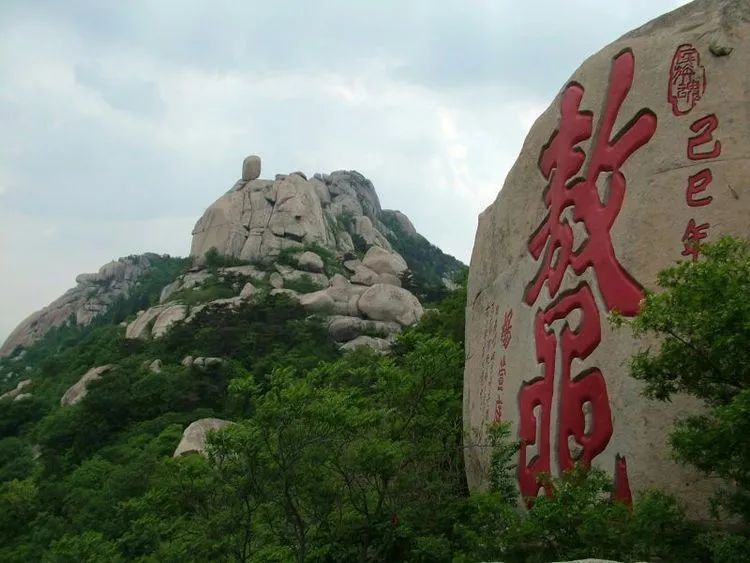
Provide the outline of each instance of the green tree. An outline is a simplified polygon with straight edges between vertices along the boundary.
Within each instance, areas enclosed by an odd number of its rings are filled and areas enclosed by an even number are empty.
[[[705,413],[680,420],[670,438],[677,459],[694,465],[706,473],[720,477],[733,486],[718,499],[722,506],[749,519],[750,515],[750,415],[750,302],[750,244],[727,237],[701,248],[703,259],[696,262],[683,262],[660,273],[658,277],[660,292],[647,292],[639,315],[631,320],[616,318],[616,323],[629,325],[636,337],[658,337],[658,344],[649,346],[635,354],[630,364],[632,375],[645,383],[645,396],[667,402],[674,393],[685,393],[701,399],[706,405]]]
[[[715,243],[701,247],[701,259],[696,262],[684,262],[660,272],[657,279],[661,292],[647,292],[638,316],[631,320],[615,316],[615,324],[630,326],[636,337],[646,338],[649,344],[633,356],[630,365],[632,375],[645,383],[644,393],[648,397],[667,402],[675,393],[684,393],[700,399],[706,407],[701,413],[678,420],[669,440],[676,460],[693,465],[709,476],[719,477],[724,484],[715,497],[713,505],[717,516],[725,512],[741,517],[746,526],[750,523],[750,380],[750,287],[750,243],[725,236]],[[728,561],[747,553],[749,530],[745,527],[742,535],[712,535],[714,560]]]

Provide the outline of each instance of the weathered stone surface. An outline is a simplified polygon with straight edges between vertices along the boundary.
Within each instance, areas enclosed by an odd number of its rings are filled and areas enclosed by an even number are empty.
[[[329,294],[327,289],[315,292],[305,294],[300,297],[300,303],[304,308],[313,312],[324,313],[333,311],[334,307],[334,303],[333,299]]]
[[[329,279],[325,274],[299,270],[296,270],[288,266],[280,264],[275,264],[275,268],[282,277],[284,283],[291,281],[292,282],[300,281],[305,278],[309,279],[314,284],[321,288],[329,286]]]
[[[354,219],[354,234],[358,235],[369,246],[376,246],[391,250],[391,245],[383,234],[375,228],[371,219],[365,215]]]
[[[225,362],[222,358],[214,357],[196,357],[189,365],[202,369],[219,366]]]
[[[378,281],[378,274],[366,266],[364,266],[360,260],[352,260],[345,263],[346,269],[354,273],[349,280],[353,283],[363,285],[372,285]]]
[[[155,338],[160,338],[176,323],[185,319],[188,311],[186,305],[177,304],[165,308],[155,320],[152,330],[152,336]]]
[[[256,280],[261,280],[266,275],[263,271],[252,265],[245,265],[241,266],[235,266],[222,268],[218,269],[221,274],[226,274],[237,275]]]
[[[21,393],[14,398],[13,401],[16,402],[28,399],[34,396],[30,393]]]
[[[232,422],[216,418],[203,418],[195,421],[188,426],[183,433],[182,438],[173,455],[175,458],[186,454],[195,453],[206,456],[206,451],[207,437],[210,432],[219,430],[233,424]]]
[[[32,314],[14,329],[0,348],[0,358],[9,355],[19,347],[28,347],[42,337],[52,328],[61,326],[72,320],[77,325],[87,325],[96,317],[107,310],[117,300],[128,295],[139,278],[152,267],[152,262],[156,255],[152,254],[146,254],[139,256],[130,256],[106,264],[95,274],[81,274],[75,279],[78,285],[43,309]]]
[[[330,286],[326,291],[334,303],[332,312],[339,315],[358,316],[362,314],[358,304],[361,296],[367,288],[363,286],[352,284],[343,275],[337,274],[330,280]]]
[[[358,348],[366,347],[376,351],[385,353],[385,352],[389,351],[392,343],[390,340],[362,335],[340,346],[340,349],[344,351],[352,351]]]
[[[190,307],[190,312],[185,321],[187,323],[191,322],[200,312],[206,308],[208,304],[197,304],[199,305],[194,305]]]
[[[377,278],[375,283],[385,284],[389,285],[393,285],[397,287],[402,287],[401,279],[394,275],[386,273],[382,274],[378,274]]]
[[[404,326],[412,325],[422,317],[424,311],[417,298],[407,290],[395,286],[383,284],[376,284],[366,290],[361,296],[357,305],[364,315],[373,320],[388,321],[394,321]]]
[[[247,282],[243,287],[240,293],[239,297],[244,300],[249,300],[256,296],[258,291],[256,287],[251,283]]]
[[[282,276],[277,272],[273,272],[269,278],[269,282],[272,288],[277,289],[283,288],[284,280]]]
[[[259,156],[255,155],[250,155],[244,159],[242,169],[242,175],[241,177],[243,181],[250,181],[259,178],[261,171],[261,160]]]
[[[681,498],[691,514],[699,514],[711,489],[709,481],[671,459],[667,438],[674,418],[691,413],[696,403],[680,396],[667,406],[641,397],[642,385],[628,375],[625,361],[639,348],[627,331],[612,328],[605,319],[611,310],[631,317],[637,312],[643,288],[655,290],[657,271],[691,257],[690,239],[716,240],[724,232],[749,237],[750,193],[746,187],[750,171],[748,140],[750,91],[750,2],[698,0],[631,32],[587,60],[532,127],[495,203],[481,214],[471,264],[468,292],[464,418],[467,432],[482,440],[482,427],[493,419],[511,422],[514,436],[526,442],[519,455],[519,482],[524,495],[537,493],[536,475],[542,470],[557,475],[577,455],[614,475],[620,496],[654,487]],[[472,488],[487,484],[489,450],[470,447],[466,453],[467,477]],[[729,56],[716,57],[710,50],[715,44],[733,48]]]
[[[162,370],[163,364],[161,360],[159,359],[154,359],[149,365],[149,371],[156,374],[160,373]]]
[[[141,311],[137,316],[136,319],[129,324],[126,329],[126,339],[142,339],[147,338],[151,333],[149,329],[151,325],[165,310],[169,308],[169,305],[160,305],[152,307],[145,311]]]
[[[14,400],[21,395],[23,390],[29,386],[33,381],[30,379],[26,379],[18,382],[15,388],[7,392],[0,395],[0,401],[5,399],[10,400]]]
[[[239,308],[242,304],[244,300],[243,297],[237,297],[216,299],[207,303],[206,306],[212,308],[224,308],[235,309]]]
[[[283,250],[289,248],[303,248],[304,244],[316,243],[343,252],[353,251],[354,247],[351,235],[356,233],[369,245],[377,245],[389,250],[391,246],[385,236],[389,231],[379,219],[381,207],[372,184],[359,173],[352,171],[338,171],[327,175],[317,175],[308,181],[303,174],[278,175],[275,180],[263,180],[241,181],[209,207],[194,228],[191,255],[198,260],[212,247],[222,254],[248,260],[270,261]]]
[[[193,356],[187,355],[189,356],[184,357],[182,361],[181,360],[181,365],[186,366],[184,367],[189,367],[193,365],[194,360]]]
[[[324,267],[324,263],[321,257],[315,253],[310,251],[306,251],[297,256],[297,262],[299,269],[311,272],[323,272]]]
[[[363,265],[378,274],[389,274],[398,277],[409,269],[404,259],[397,252],[391,252],[376,246],[372,246],[367,252],[363,260]]]
[[[273,296],[280,295],[284,295],[294,300],[299,301],[300,297],[299,293],[293,290],[289,289],[274,289],[269,293]]]
[[[357,317],[339,315],[330,317],[328,323],[328,330],[333,339],[340,342],[346,342],[354,339],[362,335],[367,332],[386,337],[400,332],[401,327],[398,323],[368,320]]]
[[[178,292],[184,290],[188,290],[196,288],[202,285],[212,278],[212,274],[207,270],[197,270],[182,275],[162,289],[160,296],[160,304],[167,302]],[[228,268],[221,271],[230,270]]]
[[[74,405],[81,401],[87,394],[87,388],[90,383],[102,377],[102,375],[114,368],[112,365],[105,365],[90,369],[72,386],[65,392],[60,402],[61,406],[69,406]]]

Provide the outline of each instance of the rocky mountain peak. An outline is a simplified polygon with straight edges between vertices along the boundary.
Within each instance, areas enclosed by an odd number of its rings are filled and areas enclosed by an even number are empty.
[[[243,162],[243,176],[232,188],[209,207],[194,227],[191,255],[199,259],[213,247],[221,254],[248,261],[271,260],[285,250],[303,247],[307,244],[320,244],[344,255],[375,245],[390,250],[388,238],[392,233],[381,221],[382,210],[378,196],[371,182],[357,171],[336,171],[329,174],[316,174],[310,179],[300,172],[277,176],[274,180],[260,179],[260,158],[251,155]],[[251,162],[253,170],[247,170]]]
[[[222,307],[238,308],[266,293],[281,294],[300,302],[307,310],[325,316],[335,339],[344,346],[355,347],[361,344],[383,350],[388,348],[392,335],[421,318],[423,311],[415,286],[443,285],[462,265],[424,240],[401,211],[383,211],[373,183],[357,171],[342,171],[308,177],[302,172],[277,175],[273,180],[261,178],[261,158],[252,154],[243,160],[241,177],[234,186],[207,208],[193,229],[191,249],[192,267],[167,279],[157,303],[140,311],[127,325],[126,338],[160,338],[176,323],[189,322],[205,308]],[[69,322],[85,326],[130,295],[144,275],[152,271],[158,254],[126,257],[105,265],[96,273],[78,275],[76,287],[20,324],[0,349],[0,356],[10,355],[18,348],[27,347],[53,329]]]

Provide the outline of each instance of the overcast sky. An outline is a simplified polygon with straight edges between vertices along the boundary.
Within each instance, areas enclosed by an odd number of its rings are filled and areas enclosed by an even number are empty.
[[[309,173],[355,168],[373,181],[384,207],[403,210],[429,240],[468,264],[478,213],[494,200],[530,126],[581,61],[625,32],[685,2],[677,0],[419,0],[262,1],[69,0],[63,1],[0,0],[0,342],[20,320],[71,288],[78,273],[94,271],[112,258],[146,251],[187,255],[191,229],[205,208],[238,179],[243,157],[254,152],[263,158],[263,177],[299,170]]]

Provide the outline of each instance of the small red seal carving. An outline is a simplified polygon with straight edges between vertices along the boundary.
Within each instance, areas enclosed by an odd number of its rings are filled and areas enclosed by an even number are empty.
[[[685,115],[692,110],[703,95],[706,87],[706,75],[704,67],[700,63],[700,53],[690,44],[683,44],[678,47],[674,55],[670,70],[668,90],[668,101],[672,106],[672,111],[675,116]]]

